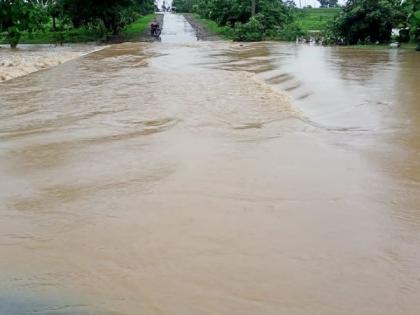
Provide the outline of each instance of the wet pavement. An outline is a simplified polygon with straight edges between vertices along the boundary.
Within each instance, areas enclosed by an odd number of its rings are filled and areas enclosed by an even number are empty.
[[[197,37],[195,31],[190,24],[186,20],[183,15],[177,14],[172,14],[166,13],[164,16],[164,27],[162,31],[161,38],[161,42],[166,43],[178,43],[178,44],[182,43],[197,42]]]
[[[123,43],[52,68],[0,84],[0,296],[0,314],[206,314],[415,315],[419,313],[420,269],[420,115],[419,110],[420,56],[414,52],[383,50],[376,51],[267,42],[261,43],[197,42],[185,20],[177,15],[166,15],[162,43]]]

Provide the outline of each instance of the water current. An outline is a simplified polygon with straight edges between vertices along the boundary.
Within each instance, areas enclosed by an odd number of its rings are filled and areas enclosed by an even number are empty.
[[[47,314],[157,314],[180,315],[214,314],[363,315],[415,315],[420,313],[420,54],[409,51],[322,47],[271,42],[242,44],[223,41],[197,41],[192,28],[181,15],[166,14],[162,42],[118,44],[49,69],[0,83],[0,315]]]

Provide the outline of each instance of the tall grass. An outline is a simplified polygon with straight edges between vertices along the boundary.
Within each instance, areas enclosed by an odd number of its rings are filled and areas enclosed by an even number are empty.
[[[156,14],[148,14],[150,15],[143,16],[139,18],[133,23],[129,25],[123,30],[122,34],[126,40],[131,40],[136,38],[137,37],[147,29],[154,18]]]
[[[329,21],[333,20],[338,13],[340,9],[338,8],[308,8],[304,9],[297,9],[296,21],[303,31],[315,30],[325,30],[327,25]]]

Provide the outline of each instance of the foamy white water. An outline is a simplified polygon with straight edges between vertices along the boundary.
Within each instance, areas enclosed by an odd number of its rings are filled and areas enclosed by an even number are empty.
[[[100,46],[90,45],[79,45],[53,46],[55,45],[21,45],[16,49],[14,50],[4,45],[0,46],[0,82],[8,80],[51,67],[79,57],[86,54],[97,50],[101,48]]]

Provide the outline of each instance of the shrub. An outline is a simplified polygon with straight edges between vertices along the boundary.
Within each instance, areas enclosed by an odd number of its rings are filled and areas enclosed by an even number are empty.
[[[286,25],[282,27],[276,27],[273,31],[268,34],[271,38],[279,40],[290,41],[294,41],[298,38],[306,35],[306,31],[305,33],[297,24],[293,23]]]
[[[328,31],[335,38],[347,44],[353,44],[384,43],[389,41],[391,37],[391,31],[393,27],[397,23],[399,10],[396,2],[392,0],[349,0],[335,19],[330,25]]]
[[[21,37],[21,34],[18,28],[16,27],[10,27],[6,36],[6,39],[12,48],[16,48],[18,44]]]
[[[256,17],[252,17],[248,22],[243,24],[239,22],[236,23],[235,26],[234,40],[237,41],[260,41],[263,39],[264,33],[264,28],[263,26]]]

